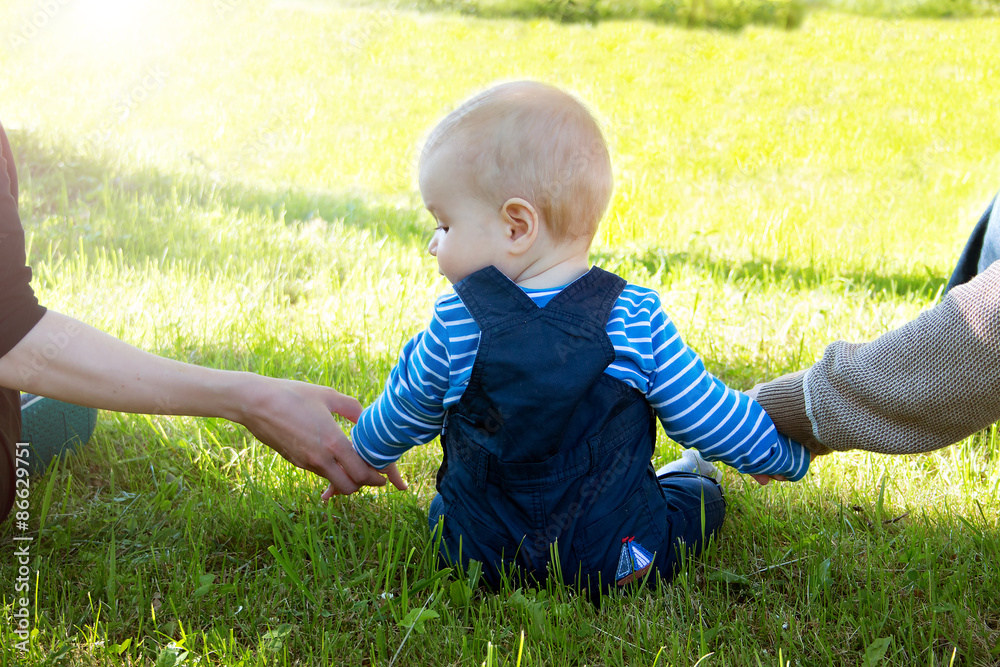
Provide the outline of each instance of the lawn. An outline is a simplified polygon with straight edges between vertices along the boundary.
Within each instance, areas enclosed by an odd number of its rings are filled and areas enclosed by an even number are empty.
[[[423,327],[435,297],[449,288],[425,250],[432,226],[416,190],[415,160],[428,128],[467,95],[500,80],[531,77],[565,87],[589,103],[606,129],[615,169],[616,191],[593,252],[594,263],[661,292],[665,308],[712,372],[738,389],[811,364],[830,340],[869,340],[935,304],[971,227],[1000,185],[1000,59],[1000,19],[898,19],[814,10],[794,29],[752,24],[735,32],[636,20],[565,24],[542,18],[493,18],[303,0],[52,1],[13,0],[0,9],[0,119],[10,134],[21,175],[21,211],[41,302],[149,350],[190,362],[329,384],[368,403],[377,395],[404,341]],[[437,570],[425,517],[441,452],[437,443],[409,452],[400,465],[410,491],[369,490],[322,505],[321,480],[290,465],[227,421],[101,413],[93,441],[32,482],[31,637],[26,654],[16,648],[14,525],[0,525],[0,659],[3,665],[222,665],[988,665],[1000,662],[1000,442],[994,429],[941,452],[907,458],[848,452],[819,459],[803,482],[762,487],[727,469],[729,515],[719,538],[672,583],[608,598],[599,610],[563,585],[491,593],[475,585],[476,574]],[[681,449],[661,434],[655,464],[675,458]]]

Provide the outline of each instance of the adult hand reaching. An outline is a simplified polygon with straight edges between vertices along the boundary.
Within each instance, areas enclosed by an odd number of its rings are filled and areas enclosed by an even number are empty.
[[[84,406],[124,412],[225,418],[244,425],[253,435],[294,464],[323,476],[331,483],[323,497],[356,492],[363,485],[383,486],[386,479],[359,457],[331,413],[339,414],[353,421],[361,414],[360,403],[330,388],[243,372],[225,371],[196,366],[150,354],[65,315],[50,310],[10,352],[0,358],[0,385]],[[396,488],[407,488],[395,467],[386,471]]]
[[[363,410],[359,402],[330,388],[299,382],[252,375],[247,384],[245,401],[241,414],[232,420],[242,424],[259,440],[273,449],[296,466],[316,473],[331,482],[322,499],[336,495],[353,493],[363,486],[382,486],[387,482],[380,473],[362,460],[332,416],[337,414],[355,423]],[[403,491],[407,486],[393,465],[384,471],[393,485]]]
[[[0,305],[0,387],[28,392],[81,406],[122,412],[220,417],[243,424],[252,434],[292,463],[323,476],[330,482],[324,498],[337,493],[352,493],[363,485],[385,485],[383,476],[366,464],[355,452],[331,413],[355,420],[362,411],[357,401],[328,388],[245,373],[204,368],[152,355],[74,319],[42,308],[30,288],[31,270],[27,267],[23,231],[18,212],[17,173],[9,140],[0,125]],[[0,391],[0,521],[7,515],[14,498],[14,452],[21,431],[20,406],[15,391]],[[406,488],[396,469],[386,471],[395,486]]]

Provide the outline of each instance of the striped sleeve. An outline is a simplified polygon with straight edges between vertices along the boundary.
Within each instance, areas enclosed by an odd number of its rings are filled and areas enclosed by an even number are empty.
[[[700,357],[683,342],[675,326],[662,310],[658,295],[650,289],[637,309],[636,316],[648,314],[649,332],[633,326],[630,331],[637,339],[635,346],[641,348],[647,346],[652,357],[652,370],[648,378],[647,399],[657,414],[668,436],[683,446],[697,448],[706,460],[722,462],[745,474],[782,475],[792,481],[801,479],[808,471],[810,454],[801,444],[778,433],[773,423],[758,403],[743,393],[730,388],[707,371]]]
[[[396,461],[412,447],[429,442],[439,435],[446,409],[445,397],[448,392],[450,359],[447,327],[439,312],[442,300],[436,304],[433,318],[429,326],[406,343],[383,391],[372,405],[365,409],[351,434],[354,447],[358,454],[373,467],[380,469]]]

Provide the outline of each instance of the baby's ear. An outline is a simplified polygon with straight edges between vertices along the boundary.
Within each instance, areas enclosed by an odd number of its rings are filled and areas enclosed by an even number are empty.
[[[532,246],[539,232],[540,219],[537,211],[531,203],[522,198],[514,197],[505,201],[501,208],[501,215],[504,223],[507,227],[508,238],[513,244],[512,251],[518,254],[522,253]]]

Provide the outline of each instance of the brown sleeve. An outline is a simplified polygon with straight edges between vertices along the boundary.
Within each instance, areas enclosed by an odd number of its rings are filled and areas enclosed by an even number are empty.
[[[776,423],[778,430],[801,441],[813,451],[858,449],[891,454],[926,452],[948,446],[1000,420],[1000,261],[972,281],[950,291],[940,304],[903,326],[865,344],[851,344],[839,340],[828,347],[821,360],[804,373],[777,379],[760,387],[757,399]]]
[[[800,371],[774,379],[760,386],[756,399],[770,416],[779,432],[801,443],[814,454],[825,454],[832,451],[817,440],[813,431],[813,427],[806,410],[803,381],[806,371]]]
[[[0,126],[0,356],[5,355],[34,327],[46,311],[38,302],[30,285],[32,271],[26,264],[24,232],[19,218],[17,200],[17,177],[10,145],[2,126]]]

